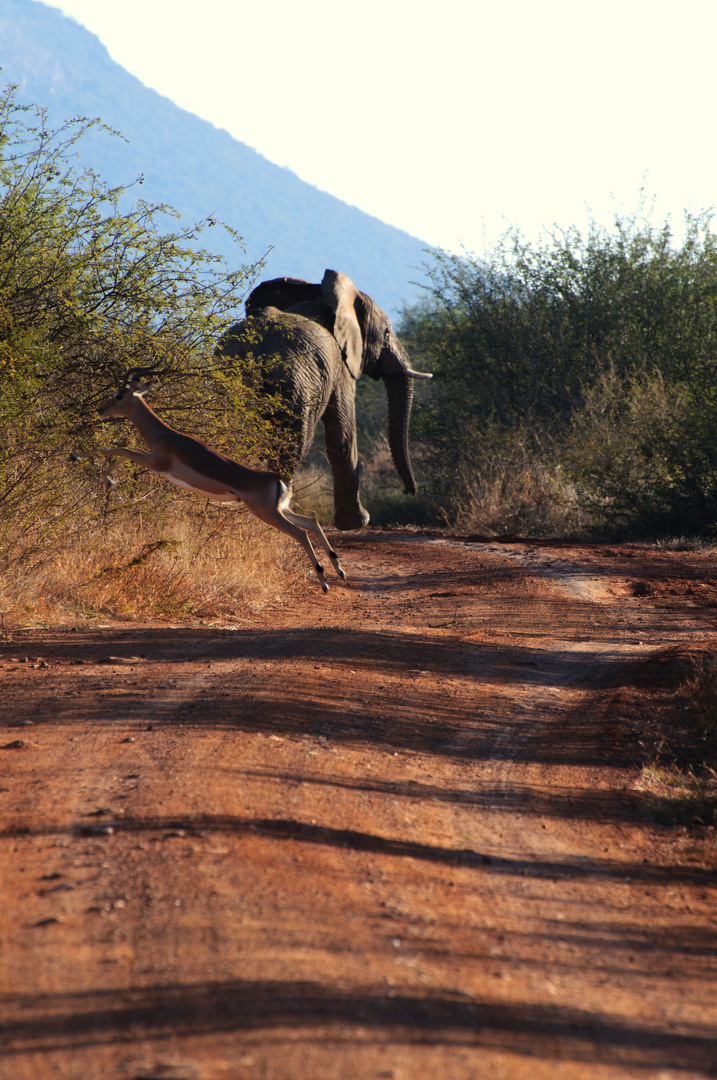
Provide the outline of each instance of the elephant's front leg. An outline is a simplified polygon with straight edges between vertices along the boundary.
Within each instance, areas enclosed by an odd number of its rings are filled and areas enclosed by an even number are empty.
[[[370,522],[369,514],[361,504],[359,496],[359,476],[355,410],[355,385],[352,381],[351,385],[339,387],[331,397],[324,414],[324,420],[327,456],[333,473],[335,513],[335,524],[337,528],[346,530],[364,527]]]

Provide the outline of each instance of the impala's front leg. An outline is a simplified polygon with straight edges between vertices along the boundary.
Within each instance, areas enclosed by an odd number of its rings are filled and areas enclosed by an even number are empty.
[[[98,456],[103,456],[109,459],[114,457],[129,460],[145,468],[153,469],[152,456],[148,453],[121,448],[109,448],[83,452],[74,452],[70,454],[70,461],[76,461],[86,458],[92,458]],[[116,483],[112,475],[119,463],[109,461],[104,474],[104,480],[108,487]]]
[[[70,460],[75,461],[85,458],[91,458],[96,456],[113,457],[119,457],[130,460],[143,467],[153,469],[152,457],[149,453],[121,448],[109,448],[83,452],[74,452],[70,454]]]

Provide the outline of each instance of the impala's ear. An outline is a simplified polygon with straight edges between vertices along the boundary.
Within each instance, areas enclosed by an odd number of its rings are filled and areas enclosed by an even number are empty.
[[[356,303],[360,294],[351,280],[345,274],[327,269],[322,280],[321,289],[326,302],[334,314],[334,336],[341,349],[344,360],[354,379],[358,379],[363,371],[363,337],[356,310]]]
[[[246,299],[245,306],[247,315],[266,307],[274,307],[285,311],[299,303],[319,299],[321,295],[321,287],[317,284],[289,277],[284,277],[270,280],[260,283]]]
[[[139,379],[132,379],[129,383],[128,389],[136,396],[143,396],[150,388],[151,384],[147,383],[142,384]]]

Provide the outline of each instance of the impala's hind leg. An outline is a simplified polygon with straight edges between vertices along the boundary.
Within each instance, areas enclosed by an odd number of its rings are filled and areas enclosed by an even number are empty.
[[[339,562],[338,556],[331,546],[318,522],[304,515],[297,514],[286,506],[282,506],[279,511],[287,520],[305,532],[314,534],[329,556],[337,574],[341,579],[346,579],[346,575]]]
[[[324,571],[317,558],[313,547],[306,531],[285,517],[283,512],[277,509],[276,514],[276,519],[272,519],[271,523],[279,530],[297,540],[305,549],[313,565],[324,593],[329,592],[329,587],[325,577]]]
[[[306,531],[290,520],[285,517],[280,502],[271,504],[267,502],[262,502],[254,498],[250,500],[244,497],[244,504],[256,517],[297,541],[305,550],[317,574],[322,590],[326,593],[329,589],[323,569],[318,560]]]
[[[306,551],[318,576],[323,591],[327,593],[329,586],[308,535],[310,531],[322,545],[329,555],[340,577],[344,578],[345,574],[339,565],[337,555],[331,548],[320,526],[311,519],[294,513],[288,509],[290,498],[290,491],[279,477],[273,476],[276,486],[273,490],[268,489],[262,494],[242,492],[237,486],[236,491],[238,497],[256,517],[296,540]]]

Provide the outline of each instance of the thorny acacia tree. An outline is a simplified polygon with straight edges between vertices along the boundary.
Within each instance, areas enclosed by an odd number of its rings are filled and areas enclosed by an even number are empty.
[[[78,163],[78,142],[97,121],[76,118],[51,131],[43,108],[17,104],[15,88],[9,85],[0,96],[0,539],[2,560],[10,559],[19,537],[55,526],[87,494],[66,464],[68,449],[92,447],[97,427],[95,405],[117,387],[122,372],[129,367],[156,364],[171,368],[171,408],[163,402],[161,412],[179,411],[183,426],[249,460],[260,458],[275,435],[264,400],[259,410],[253,372],[229,368],[212,355],[216,340],[236,311],[258,268],[243,266],[228,272],[221,259],[198,245],[199,233],[213,226],[228,229],[243,257],[240,239],[233,230],[210,219],[192,228],[177,227],[177,215],[165,205],[131,204],[132,189],[110,186]]]

